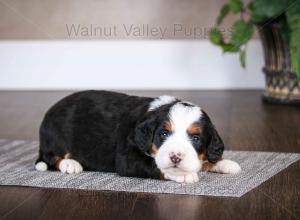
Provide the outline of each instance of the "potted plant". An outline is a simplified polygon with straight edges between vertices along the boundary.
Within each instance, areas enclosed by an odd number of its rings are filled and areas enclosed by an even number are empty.
[[[300,25],[300,0],[252,0],[246,4],[241,0],[228,0],[228,3],[224,5],[221,9],[214,28],[210,32],[209,38],[211,42],[221,47],[224,52],[228,52],[239,53],[241,65],[245,67],[246,46],[248,41],[253,37],[254,31],[254,27],[256,27],[261,39],[264,51],[265,66],[262,68],[266,78],[266,89],[263,95],[263,100],[268,102],[277,103],[293,103],[300,104]],[[239,15],[237,20],[233,23],[229,39],[225,39],[220,27],[224,18],[231,13]]]

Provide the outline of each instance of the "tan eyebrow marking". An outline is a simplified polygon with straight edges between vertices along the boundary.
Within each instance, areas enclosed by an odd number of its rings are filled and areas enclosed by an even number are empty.
[[[202,131],[202,129],[198,123],[193,123],[187,130],[188,133],[191,134],[200,134]]]
[[[165,121],[164,125],[164,129],[170,132],[173,131],[172,125],[170,121],[168,120],[166,121]]]

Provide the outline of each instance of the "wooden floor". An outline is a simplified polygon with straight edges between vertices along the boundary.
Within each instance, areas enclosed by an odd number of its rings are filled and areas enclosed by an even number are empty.
[[[0,218],[9,219],[114,219],[186,219],[300,219],[300,161],[276,175],[261,185],[240,198],[227,198],[196,196],[115,192],[95,192],[76,190],[43,189],[24,187],[0,187]],[[130,94],[153,96],[164,94],[174,95],[180,98],[189,100],[199,105],[209,113],[224,141],[227,149],[241,150],[291,152],[300,153],[300,107],[266,105],[261,102],[261,91],[212,91],[208,92],[202,91],[147,91],[131,91]],[[0,138],[17,139],[38,139],[38,126],[46,110],[59,99],[71,92],[0,92]]]

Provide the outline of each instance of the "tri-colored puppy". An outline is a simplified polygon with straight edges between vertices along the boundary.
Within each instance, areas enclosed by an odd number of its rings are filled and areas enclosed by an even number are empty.
[[[235,162],[223,159],[224,144],[207,114],[199,107],[189,102],[182,101],[170,96],[163,96],[155,98],[140,97],[105,91],[85,91],[73,94],[56,103],[46,114],[40,128],[40,144],[39,157],[36,163],[36,169],[42,171],[49,169],[53,170],[57,169],[64,173],[78,173],[84,170],[111,172],[116,172],[120,175],[147,178],[158,178],[190,183],[199,181],[197,173],[201,170],[232,174],[240,172],[242,168]]]

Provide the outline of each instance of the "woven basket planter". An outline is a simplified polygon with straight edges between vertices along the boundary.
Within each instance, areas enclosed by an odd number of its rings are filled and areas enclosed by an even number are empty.
[[[268,103],[287,104],[300,104],[300,81],[298,81],[295,72],[293,72],[291,62],[290,55],[287,42],[284,39],[282,34],[282,28],[279,22],[275,21],[265,25],[257,25],[259,34],[262,41],[263,48],[264,52],[265,66],[263,68],[263,72],[265,73],[266,83],[266,89],[263,95],[263,100]]]

